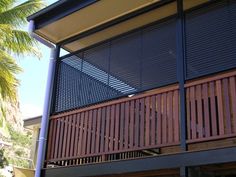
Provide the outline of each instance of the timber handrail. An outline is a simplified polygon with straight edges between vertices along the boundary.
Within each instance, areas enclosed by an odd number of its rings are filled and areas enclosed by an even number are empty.
[[[73,110],[68,112],[64,112],[56,115],[53,115],[49,118],[52,119],[59,118],[63,116],[67,116],[69,115],[78,113],[86,111],[93,109],[102,108],[100,107],[108,106],[123,102],[134,100],[141,98],[142,98],[153,95],[154,94],[158,94],[166,92],[175,90],[179,88],[180,87],[176,84],[173,85],[164,87],[156,89],[151,90],[144,93],[138,93],[138,94],[131,97],[122,98],[114,100],[109,101],[102,103],[97,104],[82,108]]]

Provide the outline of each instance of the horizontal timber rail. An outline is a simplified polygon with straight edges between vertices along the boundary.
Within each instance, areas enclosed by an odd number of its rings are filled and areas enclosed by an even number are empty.
[[[178,86],[175,85],[155,90],[129,98],[125,98],[69,112],[58,115],[52,116],[50,120],[47,153],[46,162],[49,164],[53,162],[59,165],[74,165],[78,163],[76,159],[84,158],[87,161],[98,162],[101,157],[103,162],[107,159],[120,159],[140,157],[149,154],[158,154],[157,149],[161,147],[171,146],[179,144],[179,93]],[[123,154],[124,157],[117,157]],[[91,160],[92,157],[96,160]]]
[[[67,116],[73,114],[82,112],[87,111],[93,109],[102,108],[102,107],[116,104],[122,102],[134,100],[141,98],[144,98],[148,96],[152,96],[153,94],[157,94],[171,91],[176,90],[178,90],[179,86],[176,84],[174,85],[165,87],[156,89],[154,90],[147,91],[141,94],[138,94],[131,97],[122,98],[115,100],[110,101],[103,103],[98,104],[91,106],[83,108],[82,108],[68,112],[66,112],[51,116],[50,120],[51,119],[61,118],[63,116]]]

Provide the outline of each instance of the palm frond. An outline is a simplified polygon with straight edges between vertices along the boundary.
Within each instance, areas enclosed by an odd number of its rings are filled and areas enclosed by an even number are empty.
[[[15,74],[17,74],[22,71],[21,70],[21,69],[17,64],[14,58],[13,58],[5,52],[1,50],[0,51],[0,97],[4,100],[10,100],[14,101],[16,98],[16,88],[19,84],[19,82],[17,78],[16,79]]]
[[[10,32],[11,31],[7,32],[12,34],[10,35],[8,35],[5,39],[0,42],[1,46],[4,46],[4,49],[10,53],[13,53],[19,55],[23,55],[32,54],[37,57],[40,58],[41,56],[40,52],[38,51],[36,47],[33,47],[37,44],[36,40],[32,39],[26,31],[18,30],[13,30]]]
[[[20,84],[16,76],[22,69],[17,65],[16,60],[11,56],[18,55],[25,55],[32,54],[38,57],[41,57],[36,47],[35,49],[36,44],[35,40],[31,39],[27,32],[18,29],[22,25],[26,24],[26,17],[37,11],[44,6],[43,0],[28,0],[21,4],[14,6],[17,1],[15,0],[0,0],[0,100],[7,101],[15,101],[16,97],[17,87]]]
[[[11,24],[14,26],[20,26],[26,23],[26,17],[37,11],[44,6],[44,4],[42,0],[29,0],[19,5],[7,10],[0,13],[0,24]]]
[[[12,26],[8,24],[0,24],[0,46],[2,41],[3,41],[3,38],[8,38],[12,36],[11,30],[12,32]]]
[[[15,0],[0,0],[0,13],[12,7],[12,5],[17,1]]]

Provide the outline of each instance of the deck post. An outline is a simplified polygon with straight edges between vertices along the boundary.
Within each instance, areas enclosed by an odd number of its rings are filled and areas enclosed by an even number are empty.
[[[184,23],[182,9],[182,0],[177,0],[178,11],[177,30],[177,74],[179,84],[180,94],[180,140],[182,152],[187,150],[186,141],[187,136],[186,135],[186,111],[185,104],[186,106],[185,91],[184,85],[185,83],[185,79],[184,52],[184,40],[185,42],[184,35]]]
[[[180,177],[188,177],[188,168],[185,166],[181,166],[180,169]]]
[[[176,27],[177,41],[177,76],[179,84],[180,98],[180,143],[182,152],[187,150],[186,139],[187,138],[186,133],[186,109],[185,104],[186,106],[185,90],[185,86],[184,88],[185,82],[185,38],[184,23],[183,4],[183,0],[177,0],[177,23]],[[187,177],[188,175],[187,167],[181,165],[180,170],[180,176],[183,177]]]

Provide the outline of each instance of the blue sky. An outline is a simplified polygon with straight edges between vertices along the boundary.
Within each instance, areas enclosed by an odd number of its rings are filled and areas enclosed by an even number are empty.
[[[39,61],[39,59],[32,56],[22,57],[18,59],[17,59],[19,64],[23,69],[24,70],[18,77],[20,81],[20,85],[18,93],[19,93],[20,107],[22,113],[23,119],[43,114],[42,113],[43,104],[44,100],[44,96],[46,85],[47,74],[49,59],[50,50],[46,47],[40,44],[39,49],[42,53],[42,57]],[[45,1],[47,5],[51,4],[57,0],[47,0]],[[24,28],[27,29],[27,27]]]

